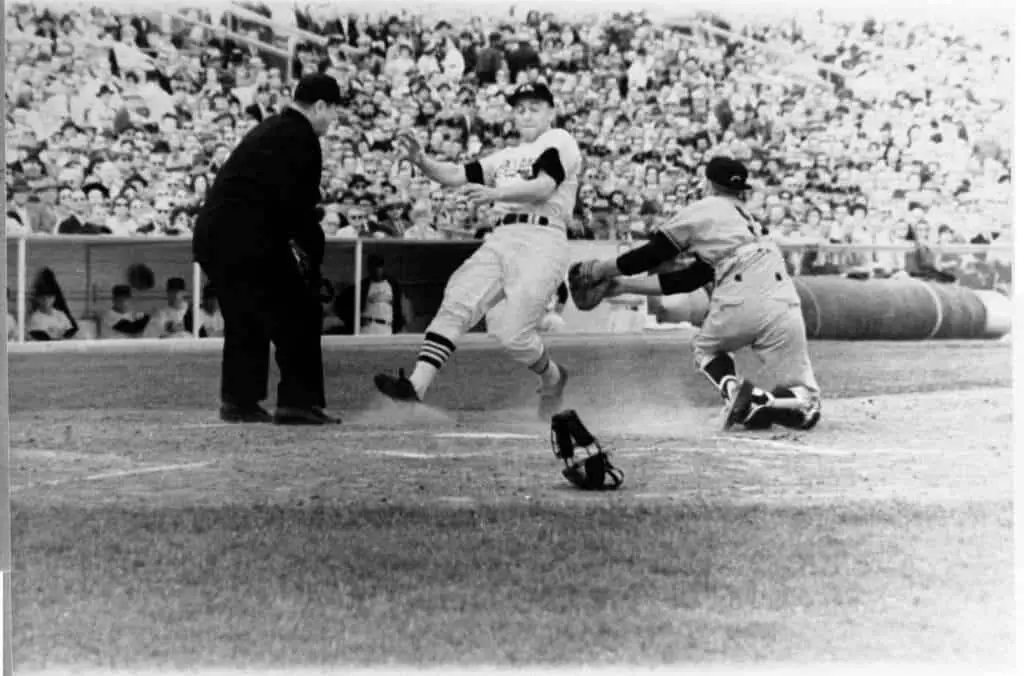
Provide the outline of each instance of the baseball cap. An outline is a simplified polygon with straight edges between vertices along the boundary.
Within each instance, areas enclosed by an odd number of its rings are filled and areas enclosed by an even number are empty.
[[[326,74],[314,73],[301,78],[295,89],[293,98],[296,102],[309,105],[321,100],[331,105],[340,105],[342,101],[340,86],[334,78]]]
[[[525,83],[518,86],[508,98],[509,105],[515,106],[520,100],[541,100],[554,107],[554,98],[548,87],[542,83]]]
[[[753,189],[747,182],[748,172],[745,166],[737,160],[722,156],[716,156],[711,159],[706,166],[705,173],[706,178],[716,185],[731,191],[741,191]]]

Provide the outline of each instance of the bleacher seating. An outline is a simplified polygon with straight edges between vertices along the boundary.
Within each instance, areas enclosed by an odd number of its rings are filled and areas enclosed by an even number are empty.
[[[453,12],[440,19],[395,11],[372,18],[341,13],[324,4],[310,9],[240,3],[269,22],[245,20],[208,4],[168,12],[117,4],[8,3],[6,60],[8,235],[108,234],[146,238],[188,234],[204,189],[231,148],[246,131],[287,102],[293,77],[321,69],[342,82],[349,104],[339,124],[323,140],[325,229],[333,237],[470,239],[482,236],[490,218],[394,160],[393,130],[415,125],[432,152],[459,161],[501,145],[511,136],[503,94],[514,82],[541,77],[553,87],[561,109],[560,123],[576,135],[587,157],[572,238],[628,240],[642,238],[664,217],[694,198],[699,164],[713,154],[730,154],[749,163],[757,186],[749,207],[783,242],[885,244],[1009,243],[1011,230],[1012,39],[997,23],[958,26],[872,17],[831,21],[826,13],[755,17],[698,14],[667,20],[638,13]],[[796,256],[803,273],[876,266],[891,271],[906,266],[902,255],[864,252]],[[1008,287],[1008,262],[993,254],[980,274],[988,288]],[[938,267],[979,277],[974,255],[939,256]],[[357,228],[346,221],[351,208],[370,212],[372,219]],[[297,44],[294,59],[283,58],[293,35],[320,36]],[[412,229],[412,214],[428,225]]]

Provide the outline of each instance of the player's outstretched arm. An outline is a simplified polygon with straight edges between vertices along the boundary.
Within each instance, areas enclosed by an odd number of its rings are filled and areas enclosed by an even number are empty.
[[[714,282],[714,268],[707,263],[699,259],[685,267],[650,275],[645,277],[615,277],[606,295],[610,297],[619,295],[632,294],[650,296],[660,296],[690,293],[702,288],[709,284]]]
[[[398,136],[396,140],[400,152],[400,156],[407,159],[430,179],[447,187],[460,187],[470,182],[471,178],[467,174],[467,167],[460,164],[435,160],[427,156],[419,142],[412,133],[404,132]]]
[[[597,262],[591,274],[595,280],[624,276],[631,276],[650,272],[667,262],[677,258],[682,251],[673,239],[659,231],[644,245],[626,252],[615,258]]]

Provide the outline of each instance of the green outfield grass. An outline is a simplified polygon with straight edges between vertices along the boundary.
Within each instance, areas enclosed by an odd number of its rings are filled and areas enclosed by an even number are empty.
[[[614,447],[627,478],[621,492],[585,495],[567,487],[545,442],[545,426],[528,421],[535,383],[488,348],[462,350],[433,393],[440,410],[411,415],[375,400],[368,377],[378,368],[406,363],[416,349],[331,349],[326,363],[332,401],[350,423],[337,430],[219,426],[214,415],[218,369],[217,355],[11,355],[15,660],[24,669],[70,664],[125,668],[410,663],[504,664],[714,663],[754,661],[958,661],[1006,663],[1013,658],[1014,611],[1009,348],[987,344],[813,344],[814,356],[828,398],[823,426],[811,434],[724,437],[713,428],[714,394],[691,369],[688,350],[670,341],[557,346],[576,375],[572,404],[595,433]],[[647,434],[629,421],[644,415],[678,419]],[[492,439],[456,437],[471,432],[508,433]]]

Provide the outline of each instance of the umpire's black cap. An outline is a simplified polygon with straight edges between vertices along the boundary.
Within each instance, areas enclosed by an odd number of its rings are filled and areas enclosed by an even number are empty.
[[[554,98],[549,88],[543,83],[536,82],[532,83],[528,82],[518,86],[507,98],[509,105],[514,106],[520,101],[525,100],[538,100],[543,101],[554,107]]]
[[[716,156],[709,161],[705,169],[705,175],[710,182],[724,189],[738,192],[753,189],[747,182],[749,174],[745,166],[737,160],[722,156]]]
[[[316,73],[307,75],[301,78],[294,91],[294,100],[301,104],[310,105],[322,100],[326,103],[339,106],[342,102],[340,86],[334,78],[326,74]]]

